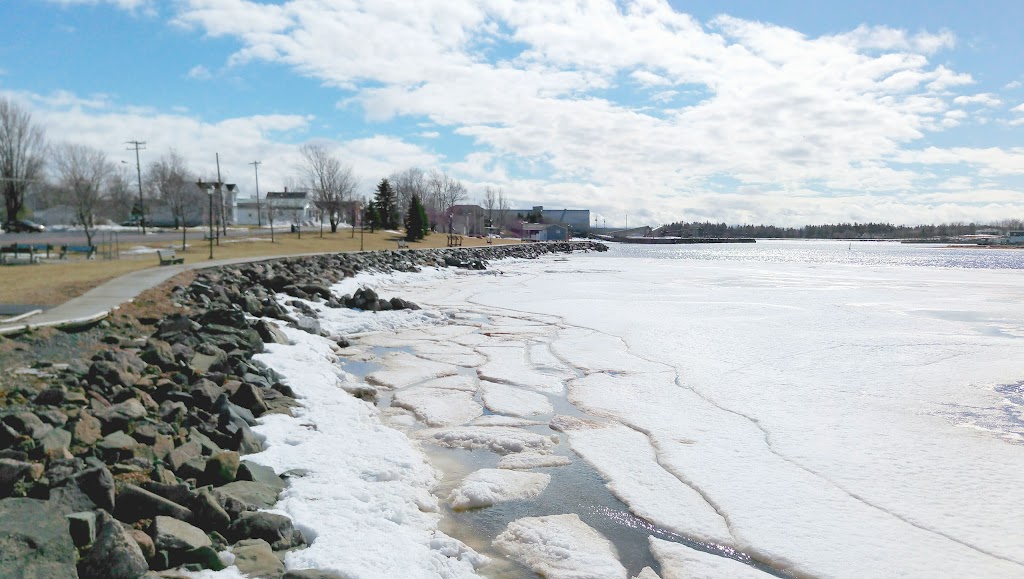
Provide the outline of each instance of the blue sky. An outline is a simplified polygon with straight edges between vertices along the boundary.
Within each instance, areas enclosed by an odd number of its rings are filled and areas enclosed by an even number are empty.
[[[253,191],[251,160],[260,160],[260,189],[298,186],[299,146],[313,140],[329,147],[359,174],[367,193],[382,176],[411,166],[446,171],[462,180],[476,199],[487,186],[502,188],[515,205],[588,208],[603,222],[695,220],[792,225],[842,221],[940,222],[1024,218],[1024,72],[1023,2],[795,2],[625,1],[291,0],[270,3],[244,0],[6,0],[0,4],[0,92],[28,106],[53,142],[77,141],[103,149],[113,161],[131,159],[123,141],[146,140],[143,164],[172,149],[184,155],[197,174],[210,176],[218,152],[223,174],[247,192]]]

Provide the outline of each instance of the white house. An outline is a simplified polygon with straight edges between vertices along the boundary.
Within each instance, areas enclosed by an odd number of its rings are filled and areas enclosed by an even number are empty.
[[[235,214],[234,223],[241,225],[269,225],[271,214],[275,224],[303,224],[315,221],[313,213],[315,208],[307,191],[290,191],[286,188],[280,192],[267,192],[265,197],[261,197],[258,202],[255,198],[238,199],[234,208]]]

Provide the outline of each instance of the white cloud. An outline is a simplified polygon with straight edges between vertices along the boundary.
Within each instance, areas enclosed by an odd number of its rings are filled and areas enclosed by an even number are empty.
[[[421,132],[416,134],[416,136],[423,138],[431,139],[435,139],[440,137],[440,133],[437,131],[427,131]]]
[[[1020,81],[1012,81],[1007,84],[1006,84],[1004,88],[1010,90],[1014,89],[1019,88],[1023,85]]]
[[[991,93],[980,93],[973,95],[963,95],[955,97],[952,101],[956,104],[963,105],[971,105],[973,104],[990,107],[996,107],[1002,104],[1002,101],[996,97]]]
[[[186,75],[188,78],[196,80],[207,80],[213,77],[211,73],[204,65],[196,65],[189,70]]]
[[[1024,113],[1024,103],[1012,108],[1011,111],[1014,112],[1020,113]]]
[[[969,105],[995,107],[1000,100],[991,93],[957,94],[975,81],[970,73],[930,62],[936,52],[956,48],[956,38],[948,31],[910,33],[895,28],[862,26],[842,34],[814,37],[789,28],[724,15],[703,23],[660,0],[592,0],[588,2],[437,0],[325,2],[321,0],[287,0],[274,4],[247,0],[181,0],[173,22],[210,36],[229,38],[240,47],[224,60],[243,76],[248,63],[267,62],[285,66],[336,91],[348,111],[362,112],[372,135],[374,122],[398,119],[431,125],[414,137],[434,138],[442,129],[471,139],[475,150],[457,159],[386,134],[334,144],[369,176],[412,165],[442,165],[478,183],[502,184],[511,197],[525,203],[586,206],[613,215],[640,204],[637,214],[658,221],[705,215],[715,220],[810,222],[888,208],[895,216],[955,214],[953,209],[934,210],[908,197],[936,181],[927,168],[938,163],[990,175],[1011,175],[1017,152],[997,149],[914,149],[930,134],[983,120],[962,110]],[[274,136],[276,131],[309,131],[308,116],[283,115],[298,124],[278,130],[253,116],[232,121],[251,144],[231,144],[207,134],[211,127],[192,117],[149,112],[152,117],[184,123],[188,136],[246,157],[280,155],[280,166],[294,158],[293,146]],[[198,66],[188,76],[209,74]]]
[[[90,5],[109,4],[121,9],[132,11],[142,8],[146,8],[152,5],[152,0],[47,0],[49,3],[58,4],[66,6],[83,5]]]

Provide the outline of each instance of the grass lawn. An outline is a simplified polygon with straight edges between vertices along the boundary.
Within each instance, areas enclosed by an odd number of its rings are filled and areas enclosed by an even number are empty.
[[[14,304],[57,305],[80,295],[104,282],[129,272],[159,266],[156,253],[123,253],[124,246],[119,259],[82,259],[52,260],[37,264],[0,265],[0,303]],[[340,230],[336,233],[324,232],[322,238],[318,229],[307,229],[300,234],[276,232],[272,244],[268,230],[250,231],[230,230],[214,248],[214,259],[249,257],[271,257],[313,253],[324,253],[358,251],[360,247],[360,236],[358,230],[353,238],[351,229]],[[188,240],[192,245],[183,251],[179,242],[173,245],[163,242],[149,246],[155,249],[174,247],[179,257],[184,257],[187,265],[209,260],[209,246],[200,240]],[[363,235],[364,250],[397,249],[398,234],[378,231],[374,233],[367,231]],[[422,241],[409,244],[410,249],[445,247],[447,243],[447,234],[434,233]],[[463,242],[466,247],[485,245],[486,239],[464,237]],[[494,239],[494,243],[520,243],[516,240]],[[100,246],[100,254],[105,255],[107,248]]]

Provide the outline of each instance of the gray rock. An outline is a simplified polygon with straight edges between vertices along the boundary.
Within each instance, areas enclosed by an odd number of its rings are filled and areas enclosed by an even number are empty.
[[[235,481],[240,462],[240,457],[237,451],[223,451],[213,455],[206,461],[204,477],[207,483],[218,486]]]
[[[256,322],[254,329],[265,343],[273,343],[286,345],[290,343],[285,333],[275,324],[261,319]]]
[[[195,524],[208,531],[224,532],[231,522],[231,518],[221,505],[219,501],[208,488],[203,488],[198,492],[197,496],[192,505],[194,513]]]
[[[130,398],[120,403],[111,406],[94,412],[94,416],[103,423],[106,431],[125,428],[130,422],[145,417],[147,413],[146,409],[142,402],[134,398]]]
[[[238,472],[238,479],[258,482],[267,485],[280,491],[286,487],[287,483],[280,477],[276,473],[273,468],[242,460]]]
[[[166,371],[177,367],[177,361],[173,350],[171,346],[168,342],[157,339],[150,339],[147,343],[146,347],[142,352],[140,357],[146,362],[157,366]]]
[[[115,481],[109,470],[104,465],[100,464],[72,476],[69,484],[75,485],[83,492],[100,508],[112,511],[115,506]]]
[[[2,422],[7,426],[19,434],[28,436],[35,440],[39,440],[49,432],[53,427],[45,423],[37,416],[30,412],[21,412],[2,417]]]
[[[202,375],[214,371],[219,371],[225,369],[228,359],[227,353],[223,350],[206,342],[196,347],[196,351],[189,363],[190,367],[195,374]]]
[[[76,551],[67,520],[57,508],[45,501],[25,498],[9,498],[0,501],[0,571],[3,577],[20,578],[61,578],[78,576],[75,567]]]
[[[138,544],[119,522],[104,511],[100,511],[97,518],[98,528],[97,539],[93,546],[77,565],[80,579],[137,579],[148,571],[149,566]]]
[[[198,441],[190,441],[170,451],[165,459],[168,465],[173,471],[177,472],[186,461],[193,458],[198,458],[202,456],[202,447]]]
[[[142,519],[158,516],[167,516],[183,520],[190,520],[194,517],[192,511],[188,508],[135,485],[125,484],[120,490],[117,496],[117,507],[114,514],[118,519],[130,523]]]
[[[194,526],[174,518],[163,516],[156,516],[151,529],[151,535],[157,550],[165,550],[169,552],[181,552],[203,547],[212,547],[212,542],[205,532]]]
[[[64,401],[67,393],[67,389],[64,385],[59,385],[42,390],[34,399],[34,403],[38,405],[43,405],[60,406]]]
[[[232,547],[231,551],[235,556],[235,564],[241,572],[253,577],[276,579],[282,576],[285,571],[284,564],[274,554],[270,544],[262,539],[240,541]]]
[[[32,463],[6,458],[0,459],[0,497],[5,497],[10,495],[11,491],[16,483],[28,475],[32,467]]]
[[[244,512],[228,526],[226,537],[230,540],[236,541],[244,539],[262,539],[268,542],[274,550],[283,550],[305,544],[301,534],[296,532],[290,519],[286,516],[265,512]]]
[[[101,450],[106,457],[112,460],[123,460],[129,458],[134,455],[134,451],[139,445],[135,439],[121,431],[116,431],[106,436],[96,443],[96,447]]]
[[[235,392],[230,396],[230,401],[235,404],[250,411],[255,418],[266,412],[268,408],[261,391],[255,384],[245,382],[241,384]]]
[[[69,450],[72,439],[71,433],[63,429],[55,428],[42,437],[39,442],[39,448],[46,458],[71,458],[72,456]]]
[[[268,485],[251,481],[236,481],[214,489],[213,493],[227,513],[233,518],[237,518],[241,512],[258,510],[272,507],[277,501],[279,489]]]
[[[69,530],[76,547],[83,547],[92,543],[96,540],[97,522],[96,512],[90,511],[70,513],[67,517],[69,524]]]
[[[97,508],[95,502],[80,488],[76,484],[70,483],[63,486],[51,489],[49,496],[49,502],[65,513],[73,513],[87,511],[91,511]]]
[[[102,423],[96,418],[84,410],[82,410],[76,423],[73,429],[73,439],[81,444],[88,445],[94,445],[102,436]]]

